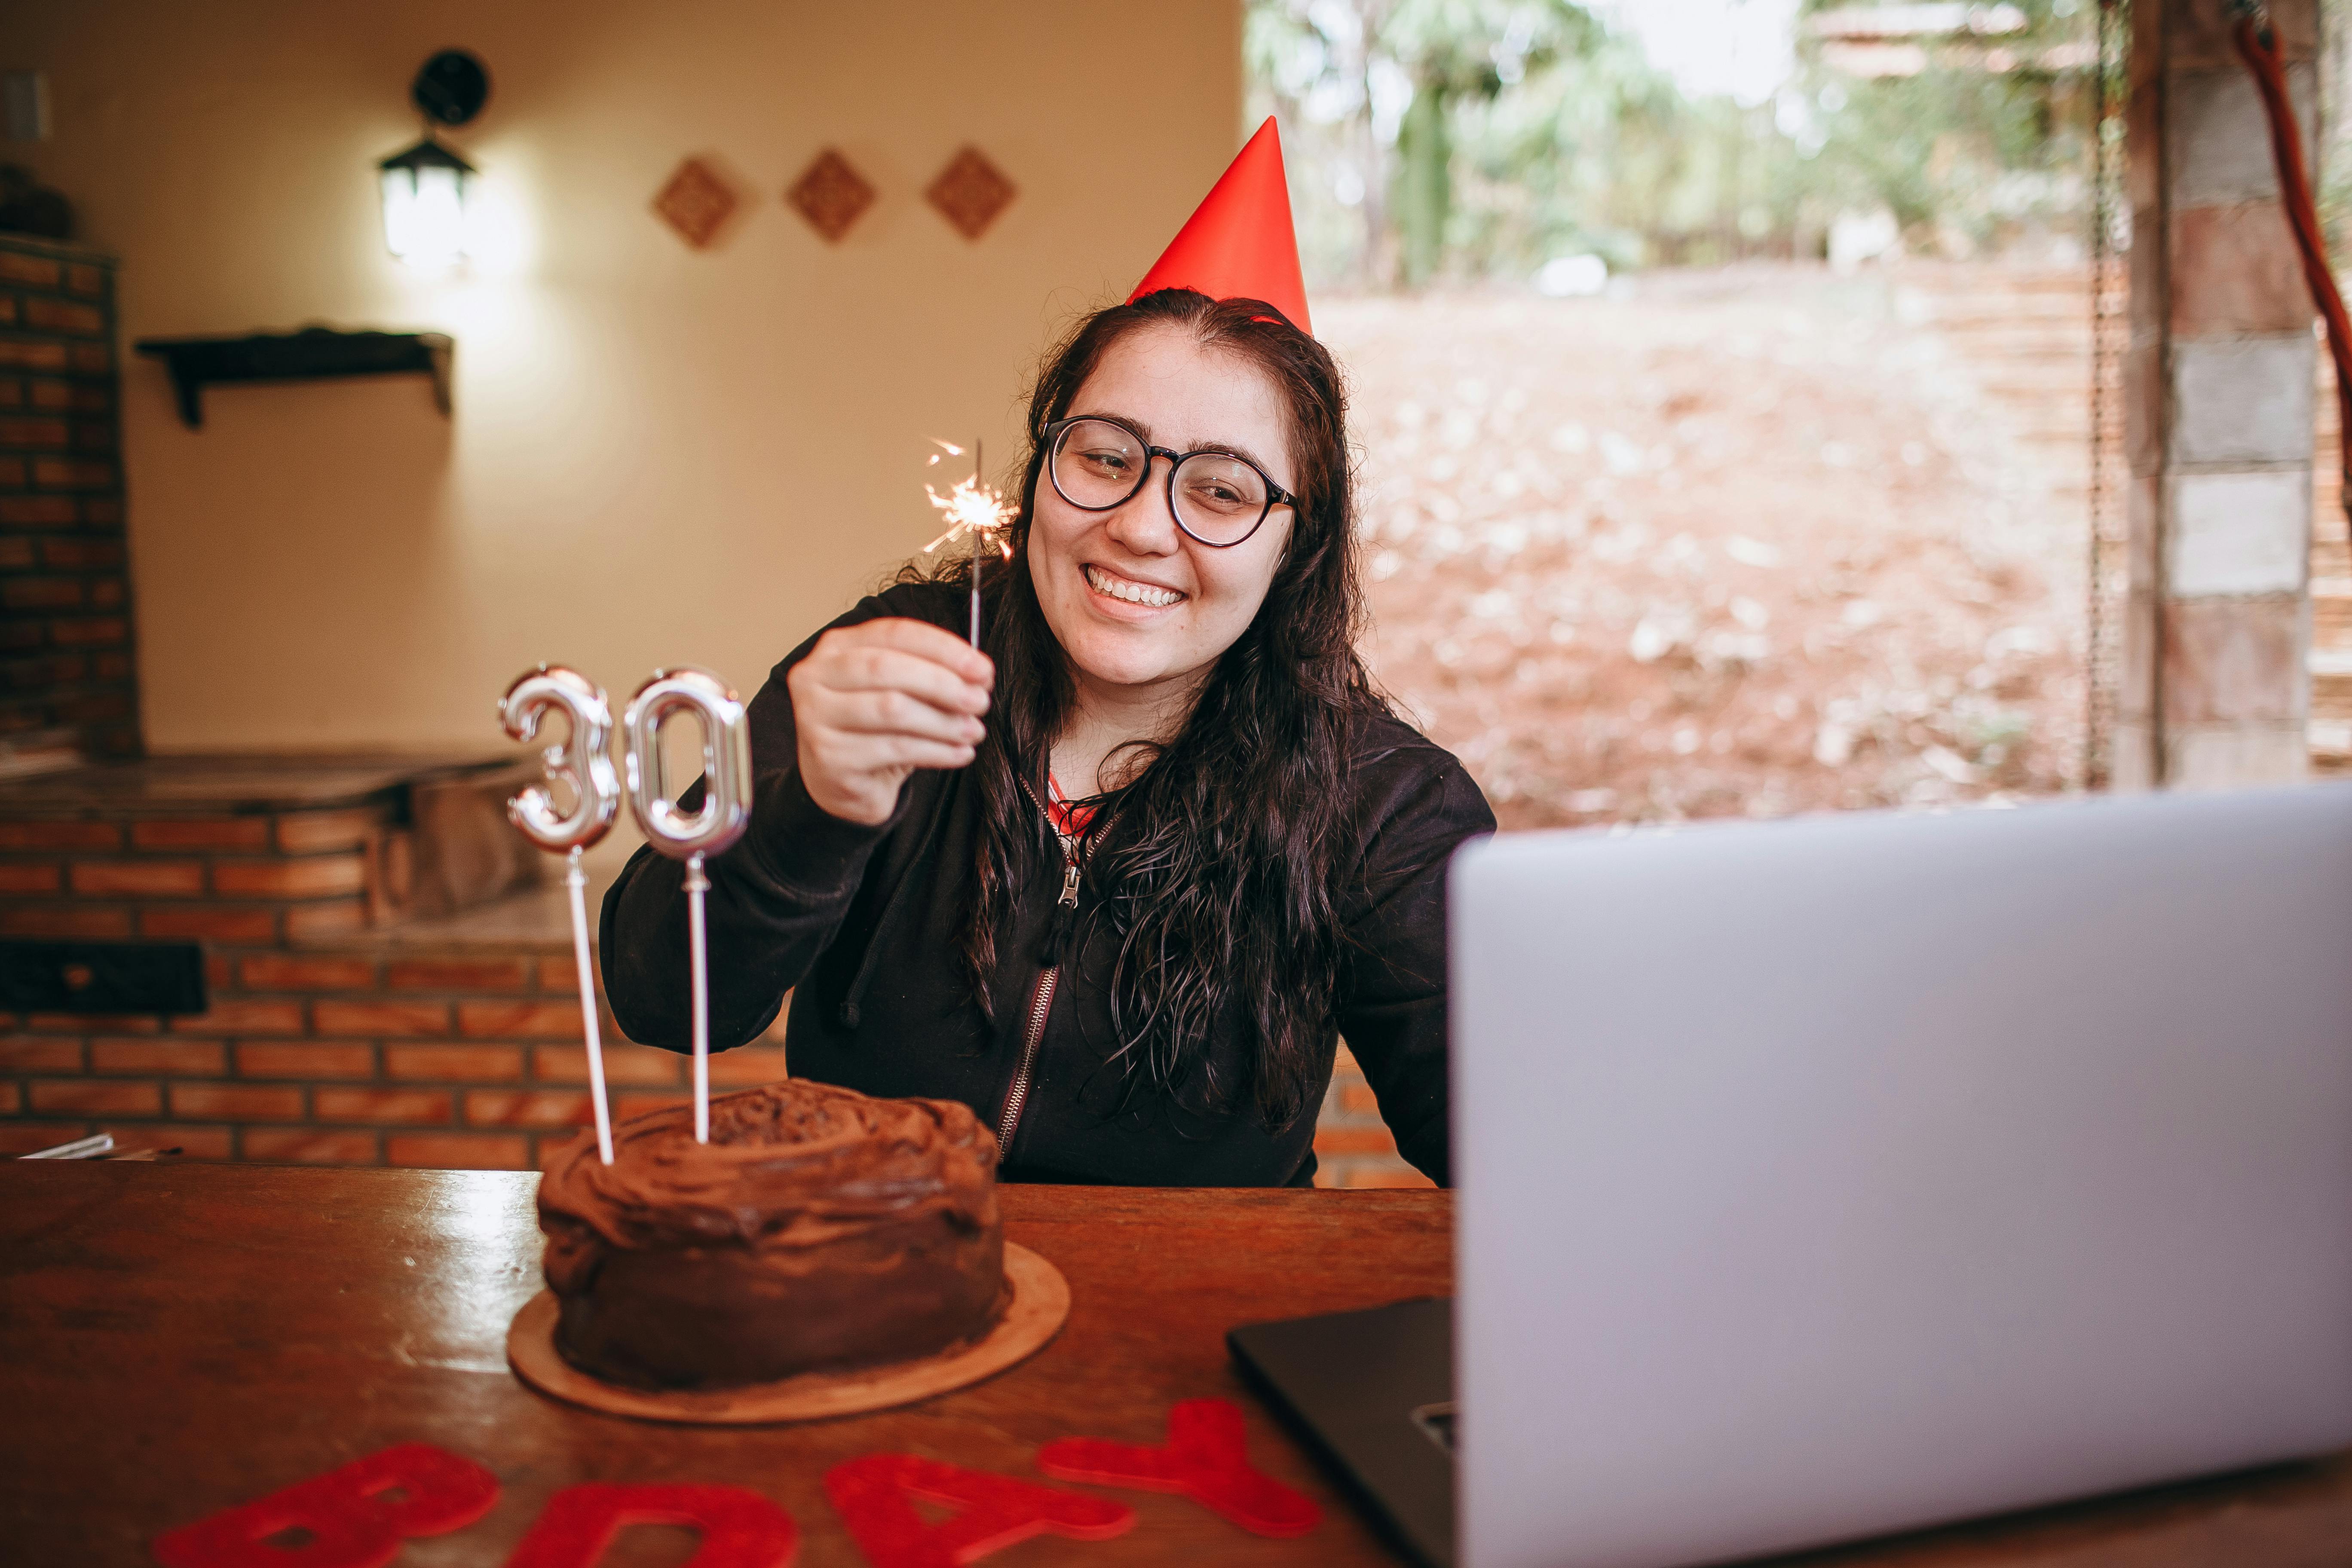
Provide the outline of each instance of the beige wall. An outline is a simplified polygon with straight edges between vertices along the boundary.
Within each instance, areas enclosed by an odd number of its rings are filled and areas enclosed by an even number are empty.
[[[0,146],[76,201],[84,240],[120,255],[123,338],[332,325],[443,329],[457,339],[455,421],[440,418],[420,377],[212,391],[203,431],[180,426],[158,364],[126,361],[124,426],[146,734],[154,750],[365,746],[499,748],[491,705],[509,678],[538,659],[574,662],[621,698],[660,662],[707,663],[750,694],[776,657],[936,531],[920,493],[927,437],[986,434],[1008,459],[1025,375],[1058,325],[1131,285],[1239,144],[1238,0],[644,4],[644,0],[509,0],[472,5],[79,0],[0,12],[0,67],[46,68],[54,102],[52,141]],[[406,84],[429,52],[454,44],[479,54],[495,81],[485,114],[449,138],[481,171],[499,243],[460,277],[412,276],[383,251],[373,164],[416,138]],[[748,201],[718,247],[695,254],[649,212],[650,198],[688,153],[728,168]],[[968,243],[920,201],[921,187],[967,140],[1000,163],[1022,194],[981,243]],[[843,245],[826,246],[779,196],[825,144],[839,145],[882,195]]]

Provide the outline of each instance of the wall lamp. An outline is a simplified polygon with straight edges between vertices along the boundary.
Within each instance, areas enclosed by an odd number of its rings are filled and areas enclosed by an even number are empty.
[[[425,135],[418,143],[378,164],[386,243],[393,255],[421,268],[448,265],[467,254],[467,195],[473,166],[436,140],[436,127],[464,125],[478,114],[489,94],[489,79],[485,66],[471,53],[457,49],[439,51],[425,62],[412,83],[411,99],[425,117]]]

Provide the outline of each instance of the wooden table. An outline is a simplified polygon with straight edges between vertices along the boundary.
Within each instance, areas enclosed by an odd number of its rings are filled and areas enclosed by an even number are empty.
[[[404,1546],[401,1564],[499,1563],[555,1489],[582,1480],[729,1482],[764,1492],[798,1521],[803,1565],[860,1562],[819,1488],[825,1468],[862,1454],[897,1450],[1029,1477],[1041,1443],[1073,1434],[1157,1443],[1170,1405],[1189,1396],[1224,1396],[1244,1405],[1255,1463],[1324,1503],[1326,1521],[1301,1541],[1258,1540],[1181,1498],[1121,1491],[1140,1515],[1129,1534],[1101,1543],[1033,1538],[994,1558],[1010,1565],[1393,1562],[1234,1374],[1221,1336],[1236,1321],[1366,1306],[1450,1289],[1451,1201],[1448,1194],[1005,1188],[1008,1236],[1055,1260],[1072,1284],[1075,1309],[1060,1337],[1030,1362],[986,1384],[896,1412],[791,1428],[709,1429],[642,1425],[560,1405],[519,1384],[502,1357],[509,1319],[540,1287],[533,1176],[511,1173],[0,1163],[0,1560],[65,1564],[145,1563],[154,1535],[395,1443],[422,1440],[479,1461],[502,1480],[498,1504],[476,1525]],[[2338,1459],[1874,1543],[1804,1560],[1845,1564],[2338,1568],[2352,1562],[2352,1461]],[[625,1532],[605,1561],[615,1567],[682,1562],[687,1532],[651,1526]]]

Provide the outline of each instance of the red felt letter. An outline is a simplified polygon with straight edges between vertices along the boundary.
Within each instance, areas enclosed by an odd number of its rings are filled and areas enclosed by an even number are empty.
[[[879,1454],[864,1457],[835,1468],[824,1478],[826,1493],[872,1568],[959,1568],[1033,1535],[1049,1533],[1083,1541],[1105,1540],[1121,1534],[1134,1523],[1134,1510],[1123,1504],[999,1474],[973,1470],[908,1455]],[[926,1523],[909,1500],[914,1498],[957,1508],[959,1514],[936,1525]]]
[[[379,1568],[392,1560],[403,1539],[446,1533],[478,1520],[495,1502],[499,1485],[492,1473],[457,1456],[419,1442],[389,1447],[254,1501],[167,1532],[154,1541],[153,1552],[165,1568]],[[299,1541],[280,1545],[271,1538],[300,1531]]]
[[[557,1492],[508,1560],[507,1568],[593,1568],[625,1526],[644,1523],[685,1525],[698,1530],[702,1538],[685,1568],[786,1568],[797,1552],[797,1528],[789,1514],[767,1498],[740,1487],[697,1484],[631,1485],[584,1483]]]
[[[1048,1444],[1039,1452],[1038,1468],[1059,1479],[1177,1493],[1191,1497],[1243,1529],[1268,1537],[1287,1538],[1306,1534],[1319,1522],[1320,1511],[1314,1500],[1254,1469],[1247,1461],[1242,1410],[1229,1401],[1203,1398],[1179,1403],[1170,1415],[1168,1445],[1157,1448],[1089,1438],[1065,1438]]]

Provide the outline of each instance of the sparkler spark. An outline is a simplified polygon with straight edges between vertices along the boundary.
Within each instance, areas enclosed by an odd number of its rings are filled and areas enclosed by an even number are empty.
[[[945,515],[950,527],[923,549],[927,554],[959,538],[971,540],[976,550],[982,539],[992,543],[1003,559],[1010,560],[1013,552],[1001,531],[1013,520],[1017,510],[994,489],[985,486],[976,475],[958,481],[944,496],[927,483],[925,489],[931,504]]]
[[[975,649],[981,645],[982,541],[988,542],[1009,563],[1013,552],[1003,531],[1014,519],[1018,511],[1003,495],[983,482],[984,465],[979,443],[975,442],[973,474],[955,484],[944,497],[927,483],[925,491],[934,508],[946,514],[950,527],[923,549],[927,554],[962,536],[971,543],[969,576],[970,609],[969,640]],[[932,441],[949,455],[961,456],[963,448],[935,437]],[[935,464],[940,458],[935,453],[929,460]]]

